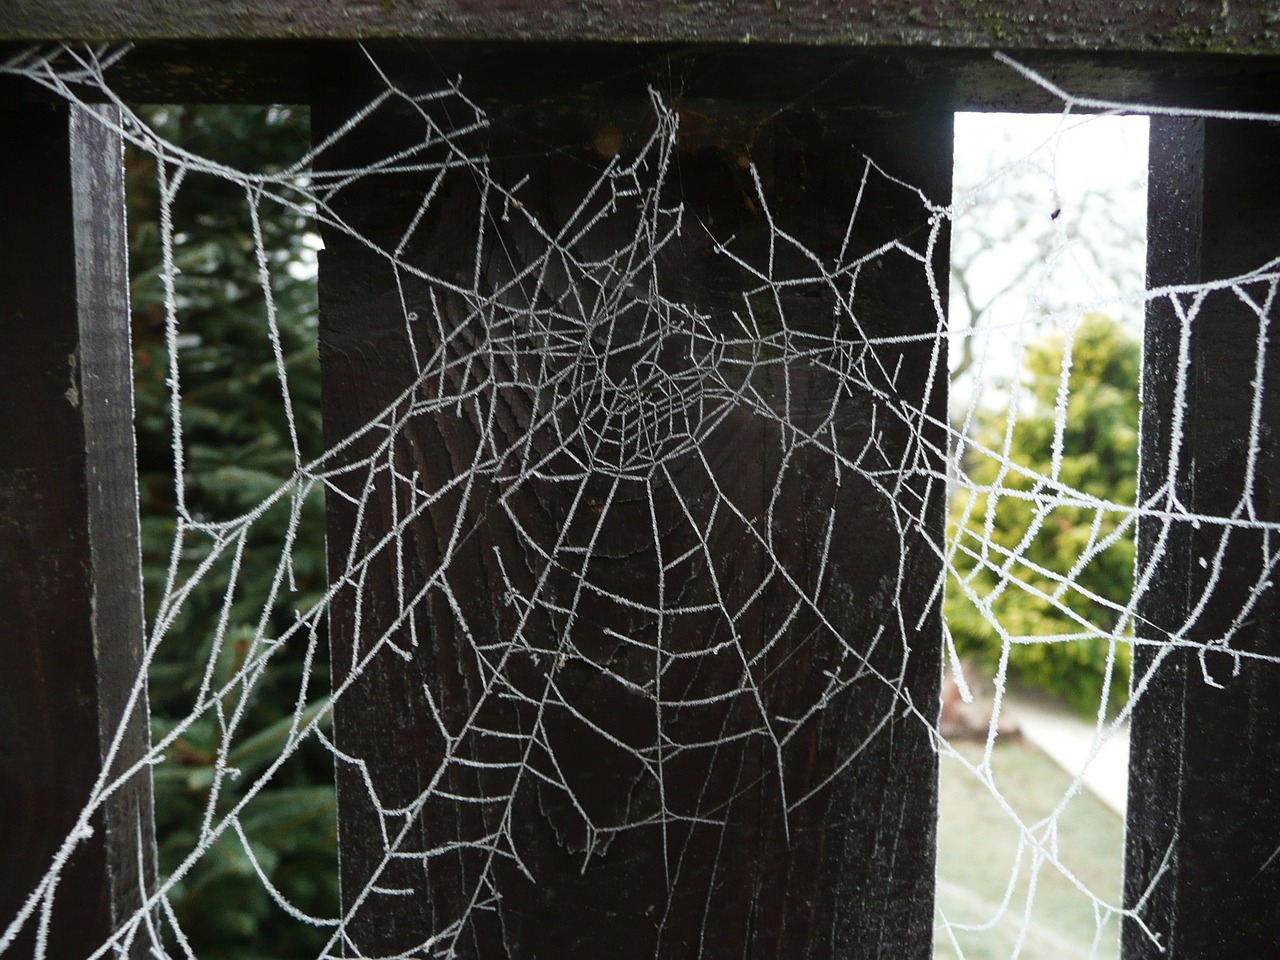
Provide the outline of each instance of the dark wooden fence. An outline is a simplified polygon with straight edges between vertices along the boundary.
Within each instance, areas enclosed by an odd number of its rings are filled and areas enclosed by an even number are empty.
[[[771,209],[803,228],[805,245],[824,250],[857,188],[857,150],[885,159],[938,204],[948,201],[953,110],[1061,110],[1061,101],[991,58],[1001,47],[1078,96],[1219,109],[1280,109],[1280,21],[1268,0],[1182,3],[1176,10],[1140,3],[692,2],[329,4],[285,1],[161,7],[127,0],[11,0],[0,13],[0,42],[135,40],[136,48],[107,74],[114,90],[139,101],[309,102],[318,139],[337,127],[377,83],[352,41],[362,38],[402,84],[427,88],[460,73],[489,112],[513,182],[529,172],[545,187],[529,200],[549,219],[605,162],[595,130],[626,143],[654,85],[698,119],[697,134],[681,139],[684,203],[704,216],[737,222],[745,244],[765,243],[743,213],[741,151],[760,168]],[[129,697],[142,650],[119,138],[15,83],[0,89],[0,817],[0,919],[13,915],[48,868],[104,762],[108,733],[132,718],[111,762],[116,770],[146,749],[146,727]],[[769,778],[769,761],[751,747],[682,772],[687,787],[720,795],[729,828],[681,827],[686,862],[673,889],[658,845],[638,832],[584,873],[578,840],[566,835],[552,797],[519,828],[541,883],[507,878],[502,929],[477,922],[470,949],[484,957],[928,957],[932,940],[936,760],[925,724],[897,717],[889,702],[863,696],[842,699],[811,732],[813,757],[844,755],[887,715],[891,728],[783,832],[776,790],[739,790]],[[1269,957],[1280,943],[1280,715],[1265,658],[1219,659],[1142,646],[1134,675],[1158,665],[1135,712],[1125,895],[1172,957]],[[1153,286],[1235,275],[1280,250],[1280,127],[1218,119],[1168,119],[1152,125],[1149,277]],[[1209,296],[1194,329],[1182,467],[1167,477],[1181,320],[1166,299],[1149,308],[1143,389],[1143,491],[1171,482],[1190,511],[1229,515],[1248,451],[1257,319],[1227,290]],[[789,569],[812,569],[805,524],[815,498],[858,519],[861,541],[832,554],[836,574],[867,598],[902,566],[921,587],[895,599],[918,631],[872,655],[881,668],[907,662],[899,697],[929,711],[938,703],[940,640],[934,583],[946,491],[926,484],[900,490],[926,524],[902,537],[874,493],[850,482],[834,493],[820,462],[792,464],[772,522],[792,532]],[[385,261],[329,230],[320,273],[326,431],[336,439],[394,401],[413,376],[403,324],[380,324],[376,298],[391,280]],[[374,662],[334,716],[338,747],[363,759],[386,802],[418,796],[438,749],[419,692],[429,682],[448,713],[469,709],[476,679],[421,658],[410,673]],[[80,919],[54,929],[50,956],[84,956],[134,911],[154,864],[147,789],[115,796],[58,894]],[[462,854],[379,882],[418,893],[365,900],[349,925],[352,942],[369,955],[400,951],[457,909],[458,879],[475,868]],[[564,495],[532,484],[519,507],[530,529],[479,518],[453,588],[469,624],[502,633],[502,583],[486,558],[553,529]],[[714,440],[707,470],[672,468],[693,505],[709,483],[749,514],[779,482],[767,427],[729,421]],[[1205,536],[1190,529],[1159,545],[1157,525],[1141,526],[1139,553],[1165,552],[1138,634],[1157,639],[1186,622],[1204,581]],[[880,333],[931,333],[937,322],[926,290],[891,264],[864,287],[860,307]],[[658,590],[630,565],[651,525],[646,503],[620,506],[599,544],[603,575],[623,602]],[[339,776],[343,890],[364,889],[382,853],[363,784]],[[421,466],[429,488],[448,481],[441,464],[470,462],[476,426],[466,419],[413,423],[392,455]],[[416,177],[352,186],[335,203],[365,237],[395,243]],[[376,568],[336,597],[330,618],[335,664],[351,649],[357,603],[367,629],[393,629],[395,614],[368,585],[395,573]],[[391,487],[372,491],[381,529],[336,495],[328,500],[331,557],[385,532],[398,508]],[[453,268],[450,223],[480,201],[460,176],[419,235],[419,256],[443,274]],[[705,250],[692,241],[652,267],[713,313],[720,284]],[[1259,520],[1280,520],[1271,490],[1280,462],[1275,388],[1266,391],[1255,494]],[[391,112],[323,159],[332,167],[359,166],[394,149],[403,127]],[[600,765],[586,752],[564,776],[581,798],[607,809],[634,771]],[[941,416],[945,401],[925,354],[905,347],[895,395]],[[582,703],[621,739],[646,723],[626,697],[568,677]],[[868,195],[864,247],[923,226],[888,192]],[[1241,584],[1256,580],[1264,533],[1233,533],[1224,563]],[[1271,603],[1260,604],[1236,643],[1245,652],[1277,656]],[[1221,635],[1244,601],[1224,593],[1183,638],[1191,644]],[[742,569],[766,561],[730,524],[708,526],[716,547]],[[782,651],[770,672],[779,709],[811,681]],[[407,577],[419,585],[443,550],[441,531],[424,523]],[[851,601],[826,612],[867,635],[894,610]],[[775,771],[792,796],[832,775],[820,762]],[[473,833],[472,810],[438,810],[423,819],[438,835]],[[643,631],[627,604],[597,601],[591,620]],[[757,638],[771,635],[782,597],[762,597],[748,620]],[[841,443],[864,443],[869,414],[851,398]],[[1125,923],[1125,957],[1161,955],[1137,924]],[[516,708],[484,719],[485,729],[520,731],[529,720]],[[447,614],[432,618],[431,642],[443,650],[453,643]],[[514,227],[493,241],[524,252],[537,242]],[[591,242],[606,243],[635,226],[622,215]],[[520,264],[488,255],[497,284]],[[733,726],[733,716],[706,715],[708,737]],[[675,908],[659,937],[652,912],[668,902]],[[464,789],[501,792],[480,773]],[[887,435],[880,442],[898,452],[913,438]],[[826,315],[793,312],[818,331]],[[503,399],[514,421],[526,397]],[[583,736],[569,723],[547,737]],[[1204,682],[1221,670],[1229,690]],[[1263,376],[1280,377],[1272,351]]]

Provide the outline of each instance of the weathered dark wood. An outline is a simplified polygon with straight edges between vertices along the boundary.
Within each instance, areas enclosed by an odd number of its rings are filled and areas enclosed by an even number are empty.
[[[130,717],[108,770],[114,778],[138,760],[149,746],[145,686],[137,686],[143,638],[134,443],[121,139],[96,118],[64,107],[11,110],[0,115],[0,177],[11,186],[0,195],[0,611],[0,861],[0,917],[13,919],[50,866],[86,803],[119,728]],[[77,844],[56,889],[48,957],[85,956],[108,939],[119,922],[135,914],[155,874],[150,772],[146,767],[121,787],[92,820],[94,836]],[[10,952],[30,956],[34,944],[34,916]]]
[[[636,240],[642,207],[626,196],[543,272],[512,282],[549,249],[525,217],[561,231],[612,155],[631,159],[655,124],[643,85],[628,98],[558,97],[545,107],[530,87],[515,88],[488,135],[459,145],[488,152],[497,183],[521,187],[518,209],[480,191],[474,169],[448,173],[402,259],[435,279],[396,274],[386,259],[336,229],[325,229],[320,278],[326,444],[332,447],[386,410],[385,422],[342,450],[327,503],[331,578],[345,582],[331,609],[337,747],[364,767],[339,763],[341,874],[351,941],[369,955],[412,951],[437,934],[466,958],[927,958],[932,940],[937,770],[930,729],[938,704],[940,623],[929,596],[937,578],[945,493],[939,453],[945,405],[925,266],[901,254],[878,255],[861,268],[853,327],[822,284],[745,295],[757,282],[714,247],[717,239],[763,269],[769,260],[764,200],[778,224],[834,266],[898,238],[923,254],[931,217],[917,195],[872,173],[846,252],[839,253],[869,153],[939,203],[949,197],[952,131],[949,113],[829,114],[804,102],[724,104],[684,97],[663,203],[683,203],[683,232],[629,278],[592,266]],[[367,176],[331,199],[338,214],[365,238],[394,249],[432,181],[431,173]],[[387,109],[318,158],[318,170],[369,163],[414,141],[422,122],[408,112]],[[806,355],[766,345],[748,371],[749,346],[715,348],[717,337],[740,338],[749,303],[764,333],[777,332],[780,308]],[[314,105],[313,130],[322,142],[376,86],[345,76],[346,98]],[[778,756],[761,728],[781,730],[822,700],[833,675],[846,678]],[[621,411],[668,399],[646,433],[611,434]],[[691,340],[688,317],[664,313],[652,290],[698,310],[713,335]],[[367,562],[350,569],[431,494],[442,498]],[[780,243],[775,275],[798,276],[815,267]],[[861,350],[858,337],[913,333],[923,341]],[[418,382],[415,361],[438,351],[455,364]],[[456,475],[491,457],[470,488],[441,493]],[[691,654],[655,675],[656,647]],[[467,112],[457,102],[428,107],[456,124]],[[363,768],[383,810],[413,808],[417,816],[377,815]],[[945,231],[928,268],[945,277]],[[681,445],[684,423],[694,428],[700,453]],[[432,410],[435,400],[475,389],[470,398]],[[387,859],[383,830],[396,839],[399,859]],[[502,346],[523,331],[533,339],[517,351]],[[476,227],[487,223],[476,275]],[[672,381],[691,388],[684,398],[663,391]],[[765,198],[752,185],[749,164],[758,166]],[[794,443],[817,429],[821,443]]]
[[[1271,956],[1280,942],[1280,704],[1276,696],[1280,667],[1260,657],[1280,657],[1280,615],[1272,588],[1249,610],[1249,593],[1259,581],[1275,584],[1265,564],[1276,555],[1276,534],[1178,518],[1168,528],[1157,515],[1139,527],[1139,570],[1159,556],[1152,587],[1139,606],[1138,638],[1134,684],[1145,688],[1133,719],[1125,898],[1159,940],[1158,948],[1133,921],[1124,924],[1125,958]],[[1280,445],[1273,426],[1280,421],[1280,361],[1277,357],[1273,305],[1265,323],[1229,289],[1209,294],[1191,328],[1184,436],[1176,448],[1172,439],[1183,324],[1168,299],[1155,299],[1148,309],[1143,386],[1141,500],[1154,496],[1169,483],[1180,507],[1161,495],[1154,508],[1274,523],[1280,519]],[[1280,254],[1280,127],[1201,120],[1154,120],[1152,127],[1148,282],[1151,287],[1225,279],[1256,269]],[[1245,496],[1255,367],[1263,343],[1261,422],[1253,494]],[[1199,614],[1220,543],[1226,537],[1221,576]],[[1263,304],[1275,281],[1253,281],[1241,291]],[[1190,307],[1191,293],[1178,299]]]
[[[638,81],[675,94],[668,86],[671,77],[681,77],[683,95],[740,100],[769,96],[837,106],[874,108],[905,95],[938,110],[1061,111],[1062,101],[993,58],[990,47],[909,49],[887,46],[650,42],[368,40],[363,47],[392,69],[409,62],[424,80],[437,77],[442,86],[462,77],[464,89],[486,101],[499,101],[512,86],[547,91],[557,85],[592,86],[601,96],[633,90]],[[327,84],[352,47],[347,42],[302,40],[139,41],[105,73],[113,92],[136,102],[218,102],[299,103],[328,98]],[[1280,51],[1248,56],[1207,52],[1027,49],[1015,52],[1018,59],[1073,95],[1145,104],[1280,111]],[[909,84],[885,89],[876,79],[909,76]],[[92,100],[102,93],[85,84],[76,93]],[[573,76],[565,76],[565,65],[573,62]]]
[[[161,39],[353,39],[398,38],[761,42],[901,47],[1095,49],[1276,52],[1280,29],[1272,0],[1185,0],[1177,5],[1115,0],[986,0],[970,3],[953,0],[727,0],[504,0],[415,0],[411,2],[322,2],[318,0],[196,0],[179,6],[162,0],[8,0],[0,24],[0,39],[72,39],[90,41]]]

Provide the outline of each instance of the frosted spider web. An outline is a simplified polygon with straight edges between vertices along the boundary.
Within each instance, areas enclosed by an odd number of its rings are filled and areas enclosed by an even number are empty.
[[[184,904],[202,894],[188,882],[215,858],[233,856],[283,921],[320,933],[315,956],[469,956],[518,926],[517,885],[547,886],[525,816],[535,810],[578,875],[556,877],[576,892],[632,836],[650,837],[666,898],[651,907],[660,955],[716,955],[711,884],[690,866],[708,835],[713,862],[732,860],[736,803],[778,811],[783,849],[808,810],[885,763],[887,730],[953,762],[999,807],[1018,854],[993,915],[938,917],[939,943],[964,957],[974,934],[1014,925],[1009,955],[1031,955],[1038,879],[1063,879],[1094,918],[1075,946],[1080,956],[1106,956],[1120,916],[1143,916],[1088,883],[1059,844],[1059,825],[1083,792],[1077,775],[1046,817],[1026,818],[993,773],[1003,695],[1015,651],[1030,644],[1102,650],[1094,716],[1097,749],[1123,726],[1154,670],[1118,696],[1140,602],[1159,557],[1138,568],[1118,600],[1087,586],[1089,566],[1130,550],[1137,523],[1221,525],[1221,547],[1192,618],[1151,645],[1163,651],[1181,646],[1214,592],[1230,528],[1273,532],[1252,498],[1262,403],[1255,404],[1246,491],[1230,517],[1189,516],[1173,495],[1178,464],[1145,502],[1102,495],[1064,470],[1077,393],[1072,356],[1092,342],[1096,314],[1134,315],[1148,300],[1169,300],[1181,317],[1183,357],[1205,296],[1229,289],[1258,316],[1258,396],[1278,269],[1264,254],[1255,271],[1203,285],[1126,293],[1100,289],[1083,304],[1042,303],[1049,281],[1032,278],[1018,348],[1000,357],[973,317],[948,329],[939,245],[971,194],[945,203],[875,156],[855,151],[844,235],[820,252],[777,210],[749,152],[741,153],[738,205],[755,219],[764,242],[750,243],[683,200],[679,154],[690,123],[672,97],[650,90],[646,136],[629,142],[605,125],[590,144],[599,170],[571,181],[566,209],[537,204],[537,170],[488,151],[491,119],[460,82],[421,94],[391,80],[309,151],[264,171],[237,169],[168,141],[110,91],[103,72],[127,51],[24,53],[3,66],[82,107],[85,84],[122,110],[124,139],[156,167],[174,493],[172,553],[145,639],[148,666],[182,644],[203,658],[182,715],[158,720],[144,761],[100,779],[48,872],[0,936],[0,953],[34,928],[37,956],[47,956],[48,930],[75,921],[59,903],[59,878],[99,811],[131,778],[177,774],[195,800],[186,835],[143,904],[94,955],[201,956]],[[219,517],[189,508],[184,344],[201,336],[199,312],[179,291],[181,232],[171,219],[185,185],[210,177],[241,190],[262,297],[260,331],[283,417],[288,468],[250,511]],[[305,449],[277,313],[277,274],[308,271],[273,254],[262,222],[281,210],[319,222],[327,240],[321,264],[355,261],[388,281],[327,309],[341,318],[325,362],[351,382],[384,376],[386,386],[329,413],[324,450]],[[300,907],[273,874],[282,854],[254,840],[256,807],[309,750],[333,759],[345,808],[342,837],[364,853],[343,866],[344,905],[323,915]],[[967,601],[994,639],[994,704],[975,754],[944,733],[916,675],[941,666],[963,702],[972,699],[955,636],[936,616],[945,595]],[[884,262],[915,276],[929,330],[896,334],[863,313],[862,293]],[[420,184],[390,242],[351,223],[349,197],[372,180]],[[328,585],[302,603],[294,565],[306,511],[322,494],[332,514]],[[271,579],[255,617],[237,608],[243,560],[271,519],[284,517]],[[354,168],[335,161],[387,109],[417,119],[403,146]],[[693,238],[740,286],[708,301],[666,268]],[[1046,455],[1029,462],[1015,451],[1038,390],[1027,356],[1049,357],[1051,416]],[[1075,555],[1050,568],[1033,549],[1039,532],[1066,516],[1087,518]],[[865,196],[891,196],[911,224],[862,246]],[[952,418],[937,402],[949,361],[977,343],[978,361],[958,372],[970,399]],[[391,951],[364,944],[407,895],[425,903]],[[861,526],[885,573],[858,581],[844,541]],[[212,579],[224,584],[215,617],[194,624],[184,610]],[[628,786],[606,796],[582,776],[582,750]],[[1020,501],[1030,519],[1011,542],[1001,536],[998,501]],[[1027,633],[1013,595],[1026,594],[1059,630]],[[1071,111],[1131,109],[1077,99],[1010,61]],[[1243,625],[1270,584],[1271,548],[1234,622]],[[728,451],[757,444],[768,467],[745,481]],[[718,783],[723,757],[740,757],[743,743],[758,751],[758,767]],[[691,913],[695,940],[663,953],[661,936]],[[1050,231],[1045,262],[1073,256],[1069,233]],[[794,772],[800,745],[830,747],[804,776]],[[258,716],[267,681],[283,711],[269,723]],[[395,697],[408,697],[421,712],[395,728]],[[381,746],[361,743],[360,724],[383,721]],[[216,732],[198,765],[190,743],[201,728]],[[596,712],[600,697],[633,705],[621,718]],[[334,631],[333,683],[318,675]],[[821,305],[823,330],[798,305],[805,296]],[[445,222],[453,244],[427,254]],[[505,261],[490,256],[496,232],[508,243]],[[1017,180],[1008,168],[979,189]],[[764,561],[744,574],[737,557]]]

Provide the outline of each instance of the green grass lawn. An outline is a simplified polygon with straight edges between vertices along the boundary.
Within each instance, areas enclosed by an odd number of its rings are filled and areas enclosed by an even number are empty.
[[[941,763],[938,884],[938,917],[935,934],[937,960],[1007,960],[1073,960],[1080,957],[1113,960],[1118,956],[1119,919],[1105,908],[1120,904],[1123,824],[1118,816],[1085,790],[1078,793],[1054,820],[1049,819],[1069,789],[1071,779],[1040,751],[1016,737],[1001,739],[991,759],[991,781],[1012,810],[1005,809],[986,784],[957,757],[943,756]],[[982,745],[959,743],[956,752],[972,765],[981,763]],[[946,929],[945,917],[960,948],[959,953]],[[1035,889],[1028,908],[1028,892],[1034,877]],[[960,929],[961,925],[982,925],[982,930]]]

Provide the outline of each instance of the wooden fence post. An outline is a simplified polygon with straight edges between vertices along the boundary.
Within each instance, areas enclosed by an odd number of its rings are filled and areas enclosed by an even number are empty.
[[[1154,578],[1139,607],[1136,650],[1133,684],[1142,691],[1133,719],[1126,855],[1126,906],[1138,908],[1140,921],[1127,920],[1122,934],[1125,958],[1273,956],[1280,936],[1280,669],[1265,659],[1280,656],[1280,620],[1274,586],[1278,536],[1247,527],[1251,521],[1280,522],[1280,355],[1274,328],[1276,281],[1261,280],[1206,294],[1177,294],[1183,315],[1199,306],[1193,321],[1184,320],[1167,296],[1149,303],[1144,358],[1140,499],[1154,514],[1139,525],[1138,571],[1155,562]],[[1223,280],[1260,268],[1280,254],[1280,127],[1219,120],[1153,118],[1151,136],[1148,288]],[[1259,430],[1251,434],[1256,384],[1260,381]],[[1180,371],[1186,369],[1185,407],[1179,395]],[[1174,435],[1177,417],[1183,417],[1181,438]]]
[[[13,919],[42,880],[89,798],[117,730],[126,726],[109,769],[116,777],[143,756],[149,744],[145,687],[136,690],[143,640],[121,137],[106,125],[116,116],[109,108],[71,109],[66,105],[30,104],[0,111],[0,287],[0,665],[0,918]],[[136,914],[155,871],[150,772],[144,767],[108,800],[90,825],[95,835],[74,847],[53,895],[53,917],[46,957],[84,957],[107,941],[120,922]],[[13,955],[33,955],[39,907],[8,950]],[[140,941],[127,954],[144,955]]]
[[[539,69],[572,75],[565,51],[531,61],[521,85],[489,99],[491,129],[450,146],[412,150],[429,112],[446,129],[468,118],[461,100],[390,101],[318,156],[317,171],[355,169],[399,154],[419,172],[375,171],[332,194],[319,275],[326,447],[368,428],[339,454],[327,503],[331,578],[345,584],[330,612],[336,706],[342,892],[350,942],[371,956],[447,947],[474,958],[928,958],[932,942],[937,768],[932,738],[940,671],[939,575],[944,499],[945,362],[927,276],[946,277],[947,239],[917,192],[867,168],[866,154],[940,204],[950,196],[952,115],[911,109],[896,115],[808,109],[789,101],[719,104],[683,87],[667,182],[647,207],[623,178],[587,199],[609,162],[631,163],[659,122],[638,72],[622,95],[583,82],[540,98]],[[717,245],[783,281],[822,269],[772,232],[769,219],[835,271],[864,256],[850,304],[819,283],[772,289]],[[382,88],[344,76],[343,94],[313,108],[314,137],[321,144]],[[689,333],[699,322],[735,341],[756,324],[757,357]],[[657,147],[636,175],[652,188],[663,164]],[[784,326],[811,350],[773,340]],[[679,205],[684,226],[659,247]],[[401,91],[421,92],[413,74],[396,76]],[[458,166],[459,157],[483,153],[489,166]],[[484,189],[485,175],[514,195]],[[717,383],[742,388],[731,402]],[[653,84],[673,83],[655,64]]]

